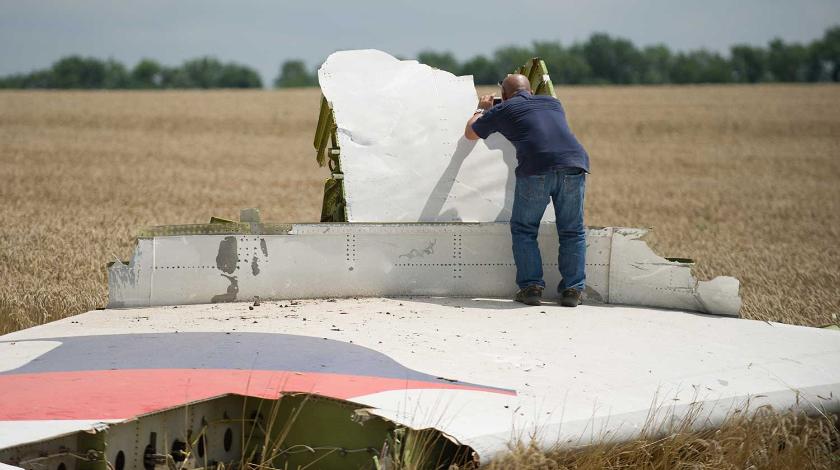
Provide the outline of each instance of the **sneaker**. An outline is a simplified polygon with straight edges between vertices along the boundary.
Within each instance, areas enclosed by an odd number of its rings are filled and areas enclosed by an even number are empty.
[[[541,303],[541,298],[543,290],[543,287],[537,285],[533,285],[519,290],[516,295],[514,300],[521,303],[528,305],[535,306],[539,306]]]
[[[564,290],[561,295],[561,299],[560,302],[562,306],[569,307],[574,307],[578,306],[581,302],[581,292],[573,288],[569,288]]]

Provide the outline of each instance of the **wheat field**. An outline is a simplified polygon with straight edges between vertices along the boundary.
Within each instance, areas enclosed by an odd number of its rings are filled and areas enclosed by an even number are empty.
[[[316,166],[312,144],[320,97],[317,89],[270,91],[77,92],[0,92],[0,334],[105,306],[107,299],[106,262],[131,257],[134,231],[145,225],[206,222],[211,215],[236,219],[240,208],[260,207],[265,220],[281,222],[313,222],[319,219],[323,181],[328,172]],[[695,273],[702,279],[723,274],[740,278],[744,317],[813,326],[837,323],[840,301],[840,86],[765,85],[755,86],[635,87],[558,87],[574,130],[591,155],[593,172],[587,183],[586,224],[654,227],[648,241],[662,255],[695,258]],[[776,462],[794,462],[814,468],[829,468],[839,460],[836,426],[823,421],[788,429],[789,416],[760,423],[762,437],[738,423],[725,426],[723,435],[680,435],[668,440],[547,454],[517,447],[492,468],[676,468],[738,468],[763,455]],[[796,442],[786,449],[773,447],[780,428]],[[761,464],[755,468],[785,468]]]
[[[145,225],[206,222],[211,215],[235,219],[241,207],[260,207],[264,219],[280,222],[311,222],[319,219],[324,170],[316,166],[311,145],[320,98],[318,89],[271,91],[67,92],[1,92],[0,100],[0,334],[104,306],[107,298],[105,263],[131,256],[134,231]],[[585,215],[587,224],[653,227],[649,241],[661,255],[695,258],[697,276],[732,275],[742,280],[743,317],[815,326],[838,322],[840,296],[840,86],[764,85],[756,86],[636,87],[559,87],[572,127],[592,156]]]

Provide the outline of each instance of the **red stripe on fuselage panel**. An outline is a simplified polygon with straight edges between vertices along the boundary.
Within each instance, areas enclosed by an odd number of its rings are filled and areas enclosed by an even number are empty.
[[[515,395],[516,392],[476,386],[390,378],[324,373],[253,370],[203,369],[127,369],[123,370],[109,370],[49,372],[0,375],[0,420],[125,419],[191,402],[225,394],[238,394],[263,398],[275,398],[282,392],[304,392],[341,399],[347,399],[384,391],[410,389],[433,389],[466,390]]]

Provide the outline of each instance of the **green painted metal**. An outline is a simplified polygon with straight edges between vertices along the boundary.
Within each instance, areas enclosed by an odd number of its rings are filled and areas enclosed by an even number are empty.
[[[346,222],[346,210],[343,180],[337,180],[333,178],[329,178],[325,182],[323,203],[320,222]]]
[[[343,179],[340,166],[340,148],[338,144],[337,129],[333,111],[328,101],[322,96],[317,127],[313,144],[316,151],[316,160],[320,166],[328,165],[333,176],[325,181],[321,217],[321,222],[343,222],[347,221]]]
[[[195,235],[212,235],[231,234],[254,235],[283,235],[288,234],[293,224],[265,223],[258,224],[234,222],[222,223],[198,224],[170,225],[156,226],[141,229],[137,234],[137,238],[150,238],[168,236]]]
[[[320,112],[314,142],[316,153],[316,160],[320,166],[328,164],[333,176],[325,181],[321,217],[321,222],[347,222],[344,188],[340,162],[340,148],[338,142],[336,125],[333,111],[326,98],[322,96]]]
[[[395,467],[384,462],[396,462],[395,468],[439,470],[448,469],[474,469],[478,467],[479,461],[471,448],[461,445],[450,438],[433,429],[423,429],[417,430],[397,425],[389,434],[383,447],[384,452],[374,459],[377,470],[382,470]]]
[[[316,150],[320,148],[323,135],[327,125],[328,117],[330,112],[329,105],[325,97],[322,96],[319,114],[319,118],[317,126],[313,144]]]
[[[330,170],[333,174],[337,174],[341,173],[340,162],[338,158],[340,154],[340,150],[335,143],[329,150],[329,156],[328,165]]]
[[[547,67],[545,63],[542,59],[539,59],[539,63],[538,65],[541,71],[542,76],[546,78],[546,80],[541,79],[540,84],[537,88],[536,94],[546,94],[556,98],[554,87],[549,75]]]
[[[517,70],[517,73],[526,75],[529,80],[533,94],[542,95],[549,95],[556,98],[556,96],[553,84],[548,74],[548,70],[544,60],[537,57],[531,59],[524,65]]]
[[[245,461],[266,468],[307,468],[323,468],[374,469],[374,456],[379,454],[388,435],[394,427],[392,423],[367,413],[362,405],[306,394],[292,394],[282,396],[277,400],[262,400],[259,406],[259,424],[246,432],[249,436],[244,451]]]
[[[326,132],[323,133],[317,149],[317,160],[320,166],[324,166],[326,162],[327,157],[326,152],[327,146],[329,142],[329,136]],[[332,120],[330,117],[328,127],[333,127]]]
[[[528,71],[527,76],[532,90],[536,90],[541,82],[541,77],[540,68],[538,64],[539,59],[533,58],[527,66]]]
[[[313,143],[316,150],[316,159],[320,167],[324,166],[328,158],[331,160],[339,154],[333,151],[338,150],[337,139],[337,129],[334,116],[333,111],[326,98],[322,96],[318,122]],[[328,152],[328,146],[331,142],[331,146]]]
[[[105,458],[107,431],[100,431],[93,433],[84,432],[78,433],[77,450],[83,454],[77,459],[76,470],[108,470],[109,466]]]
[[[456,442],[434,429],[415,430],[398,425],[373,414],[364,406],[345,401],[308,394],[290,394],[281,396],[278,400],[261,400],[255,423],[244,430],[245,439],[244,460],[262,468],[324,468],[359,469],[408,468],[420,470],[450,469],[453,463],[460,468],[469,468],[463,464],[474,461],[473,450]],[[386,468],[384,461],[393,462]]]
[[[144,446],[149,436],[136,434],[143,420],[154,420],[143,428],[157,434],[157,467],[178,468],[177,452],[192,459],[185,468],[210,468],[301,469],[306,468],[379,470],[398,468],[422,470],[447,470],[453,467],[467,469],[476,467],[474,450],[434,429],[414,430],[376,415],[366,406],[351,402],[307,393],[281,394],[276,400],[241,396],[242,414],[207,423],[202,420],[202,428],[185,430],[180,419],[160,419],[160,412],[137,417],[94,432],[80,431],[73,434],[75,445],[53,454],[48,454],[50,440],[7,449],[11,454],[0,454],[4,462],[18,463],[15,450],[20,450],[29,456],[25,468],[59,469],[57,460],[72,455],[74,463],[67,466],[68,470],[114,470],[114,462],[107,462],[106,455],[109,446],[117,445],[111,438],[125,446],[125,435],[134,435],[137,440],[134,446],[109,450],[112,456],[118,449],[126,452],[128,462],[143,462]],[[206,459],[208,453],[219,455],[220,440],[206,440],[209,426],[240,427],[229,454],[233,461],[218,462]],[[184,413],[185,420],[191,404],[186,404],[162,413]],[[186,448],[176,450],[171,446],[174,439],[182,439],[182,433]],[[202,438],[207,452],[202,459],[198,447]],[[31,453],[40,444],[45,446],[40,455]],[[135,467],[129,463],[127,470]]]

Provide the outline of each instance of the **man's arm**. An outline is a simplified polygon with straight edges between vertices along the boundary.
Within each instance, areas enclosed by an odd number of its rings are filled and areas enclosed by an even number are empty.
[[[465,136],[467,140],[473,141],[478,140],[480,137],[474,132],[472,128],[472,124],[478,120],[484,113],[476,111],[473,115],[468,121],[466,125],[465,132]]]
[[[473,141],[479,139],[480,137],[472,128],[473,123],[482,117],[484,111],[490,109],[493,105],[493,95],[485,95],[480,98],[478,109],[468,121],[466,125],[464,134],[466,139]]]

